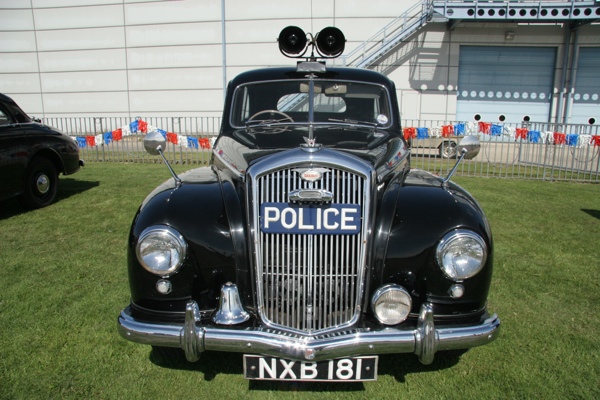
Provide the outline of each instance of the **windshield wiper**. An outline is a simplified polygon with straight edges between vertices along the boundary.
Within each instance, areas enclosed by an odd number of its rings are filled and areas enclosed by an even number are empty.
[[[377,123],[348,119],[337,119],[329,118],[328,121],[332,122],[345,123],[353,125],[366,125],[372,127],[377,127]]]

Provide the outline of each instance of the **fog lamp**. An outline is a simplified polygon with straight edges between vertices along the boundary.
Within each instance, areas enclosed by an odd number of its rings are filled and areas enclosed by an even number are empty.
[[[161,294],[165,295],[170,293],[172,290],[172,285],[170,281],[163,279],[162,279],[157,282],[156,287],[157,291]]]
[[[409,315],[412,305],[412,300],[410,294],[401,286],[393,284],[389,284],[381,287],[372,295],[372,309],[377,319],[382,323],[386,325],[395,325],[404,321]]]
[[[463,286],[459,284],[456,284],[451,286],[449,291],[451,296],[454,298],[461,298],[464,294],[464,288]]]

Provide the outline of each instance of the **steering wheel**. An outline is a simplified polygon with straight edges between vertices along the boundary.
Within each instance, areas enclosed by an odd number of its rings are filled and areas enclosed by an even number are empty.
[[[278,122],[283,122],[287,120],[289,120],[289,122],[294,122],[294,121],[290,116],[283,112],[281,112],[277,110],[263,110],[256,113],[249,118],[248,121],[252,121],[256,119],[259,115],[266,114],[270,114],[270,119],[265,119],[262,121],[268,121],[273,123]],[[275,116],[276,114],[283,117],[282,119],[276,119]]]

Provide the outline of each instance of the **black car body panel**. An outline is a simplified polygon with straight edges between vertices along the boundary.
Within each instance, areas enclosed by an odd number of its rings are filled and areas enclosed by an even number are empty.
[[[128,266],[132,303],[119,315],[119,332],[126,339],[159,347],[181,347],[190,361],[197,360],[204,350],[245,352],[306,362],[385,353],[416,353],[425,364],[432,362],[436,351],[468,348],[485,344],[497,338],[500,320],[486,311],[493,266],[493,244],[490,226],[480,206],[464,189],[446,179],[410,167],[409,150],[402,136],[394,85],[387,77],[372,71],[336,67],[313,73],[290,68],[270,68],[242,74],[229,83],[220,135],[215,143],[211,165],[191,171],[164,183],[146,198],[133,221],[129,241]],[[184,257],[173,269],[164,261]],[[387,319],[386,306],[394,317]]]
[[[77,172],[83,163],[80,159],[78,147],[74,140],[55,129],[33,120],[25,114],[13,100],[4,95],[0,95],[0,180],[2,184],[0,188],[0,200],[23,195],[26,199],[36,198],[36,193],[27,190],[31,185],[30,178],[39,176],[33,175],[35,171],[31,170],[33,161],[48,160],[44,168],[40,167],[42,171],[51,168],[43,173],[51,180],[51,187],[46,189],[49,194],[56,191],[55,187],[59,182],[52,176],[60,173],[67,175]],[[29,201],[29,205],[33,207],[43,206],[51,203],[55,197],[48,195],[38,194],[38,201]]]

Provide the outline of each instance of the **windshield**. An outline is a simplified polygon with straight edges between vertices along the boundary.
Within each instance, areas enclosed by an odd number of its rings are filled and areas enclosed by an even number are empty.
[[[271,81],[241,85],[236,89],[231,116],[231,122],[234,127],[245,127],[266,124],[278,124],[305,123],[309,122],[309,93],[310,83],[308,79],[300,80]],[[358,82],[314,79],[313,122],[333,124],[338,123],[346,123],[370,125],[382,128],[390,125],[390,100],[386,89],[380,85]]]

